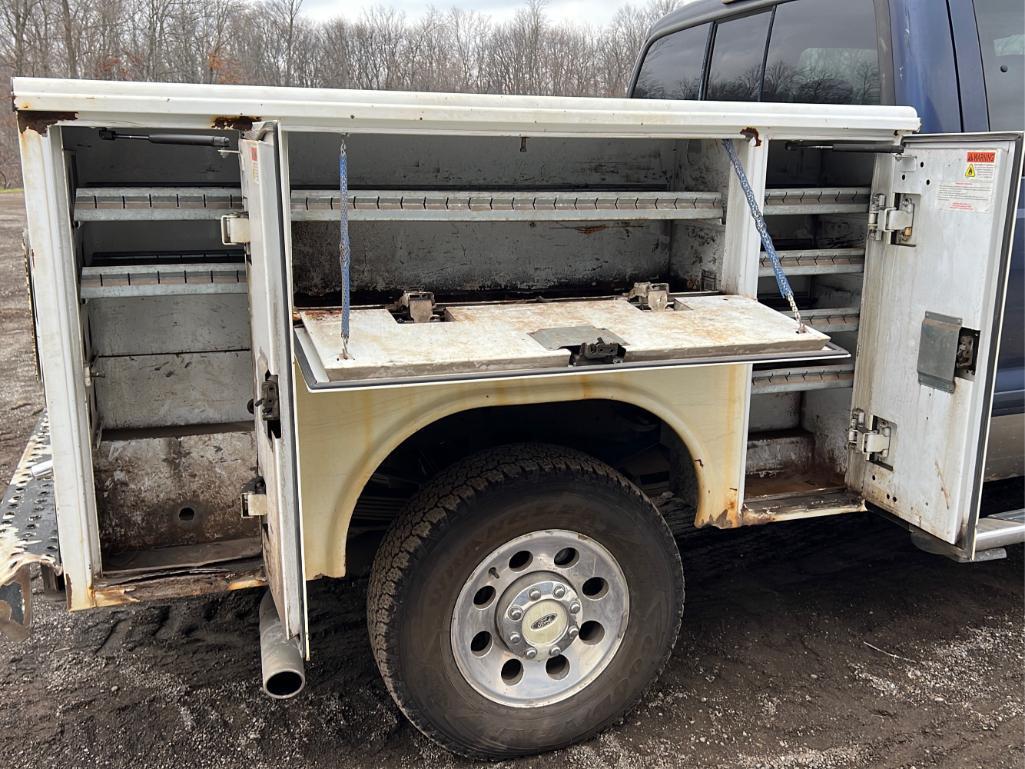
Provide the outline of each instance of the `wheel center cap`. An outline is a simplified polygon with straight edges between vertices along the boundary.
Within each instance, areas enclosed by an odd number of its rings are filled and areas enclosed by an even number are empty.
[[[496,625],[501,637],[510,651],[529,660],[537,659],[542,660],[559,655],[579,634],[580,602],[571,585],[554,574],[539,571],[523,575],[510,586],[499,600],[496,615]]]
[[[569,623],[568,613],[562,604],[555,600],[543,600],[529,607],[524,613],[521,625],[523,638],[532,646],[539,647],[547,647],[562,638],[566,631]]]

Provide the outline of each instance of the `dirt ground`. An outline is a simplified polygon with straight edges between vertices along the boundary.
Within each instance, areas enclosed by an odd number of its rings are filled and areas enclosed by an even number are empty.
[[[964,566],[916,551],[903,530],[865,514],[731,532],[699,531],[680,537],[689,593],[681,636],[665,675],[624,723],[573,749],[508,764],[549,769],[590,766],[698,769],[1022,768],[1025,725],[1022,548],[1003,561]],[[57,604],[38,601],[34,636],[22,646],[0,641],[0,767],[359,767],[424,769],[467,766],[420,736],[393,706],[373,666],[364,625],[365,580],[311,584],[313,659],[308,667],[308,689],[294,701],[271,701],[259,693],[256,592],[70,615]],[[21,196],[3,193],[0,197],[0,334],[5,350],[0,378],[0,482],[6,483],[42,404],[34,372],[20,246]]]

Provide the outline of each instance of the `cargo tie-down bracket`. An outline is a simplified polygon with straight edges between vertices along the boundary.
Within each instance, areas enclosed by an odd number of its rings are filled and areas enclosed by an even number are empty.
[[[750,212],[762,242],[765,251],[770,261],[777,285],[781,295],[788,303],[798,326],[798,333],[804,333],[806,329],[801,317],[793,292],[782,266],[780,258],[775,248],[764,218],[748,179],[737,154],[732,139],[722,139],[722,144],[728,156],[746,198]]]

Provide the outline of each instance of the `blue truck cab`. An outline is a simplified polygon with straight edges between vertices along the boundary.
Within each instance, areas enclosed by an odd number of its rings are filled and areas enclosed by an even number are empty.
[[[629,92],[635,98],[901,105],[913,106],[921,117],[923,133],[948,134],[1025,130],[1025,67],[1025,4],[1020,0],[696,0],[667,15],[653,26],[636,64]],[[1014,478],[1025,474],[1022,416],[1025,412],[1025,231],[1022,220],[1025,182],[1018,199],[991,420],[986,479]],[[785,187],[794,164],[773,164],[770,156],[770,176]]]

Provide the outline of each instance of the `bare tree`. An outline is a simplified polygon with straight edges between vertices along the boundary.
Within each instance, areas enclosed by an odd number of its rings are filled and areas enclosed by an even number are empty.
[[[543,0],[526,0],[510,20],[498,23],[485,14],[455,10],[442,13],[431,7],[414,19],[382,4],[367,11],[358,20],[335,19],[316,24],[302,14],[302,0],[0,0],[0,65],[8,75],[214,83],[568,95],[623,95],[649,26],[679,0],[649,0],[643,5],[623,5],[605,28],[553,22]],[[0,114],[0,174],[12,183],[19,183],[14,116]],[[863,91],[872,88],[871,73],[864,73]]]

